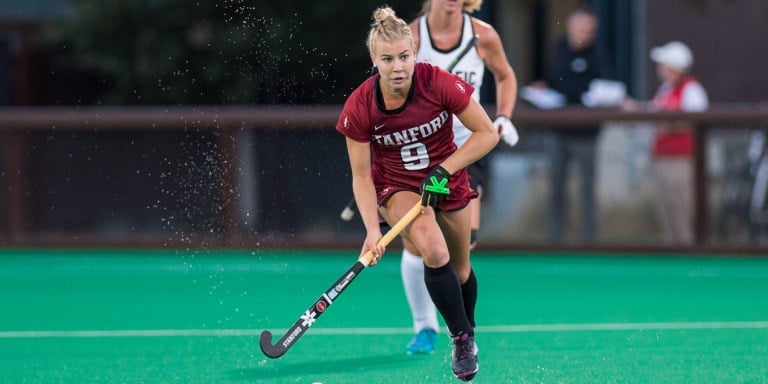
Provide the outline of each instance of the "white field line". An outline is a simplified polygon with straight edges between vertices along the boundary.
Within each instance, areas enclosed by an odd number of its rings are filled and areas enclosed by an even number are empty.
[[[621,331],[664,330],[710,330],[733,329],[768,329],[768,321],[725,321],[721,322],[657,322],[635,323],[596,323],[542,324],[483,326],[478,326],[476,330],[480,333],[513,333]],[[166,337],[244,337],[259,336],[262,331],[254,329],[156,329],[154,330],[60,330],[0,331],[0,339],[70,338],[133,338]],[[320,328],[312,329],[310,335],[383,335],[410,334],[414,331],[410,326],[400,328]],[[272,330],[276,338],[281,335],[287,330]]]

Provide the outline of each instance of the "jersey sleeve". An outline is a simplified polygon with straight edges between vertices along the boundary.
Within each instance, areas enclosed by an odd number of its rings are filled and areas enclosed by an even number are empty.
[[[474,91],[474,87],[459,77],[435,66],[434,71],[435,86],[440,95],[445,108],[452,113],[457,115],[464,111],[469,104]]]
[[[684,87],[681,99],[681,109],[684,111],[693,111],[695,112],[707,110],[709,103],[707,94],[702,85],[697,82],[690,82]]]
[[[359,92],[353,92],[345,103],[336,126],[336,130],[349,138],[358,142],[365,143],[370,142],[370,135],[367,128],[370,124],[366,124],[363,118],[365,110],[362,101],[359,96]]]

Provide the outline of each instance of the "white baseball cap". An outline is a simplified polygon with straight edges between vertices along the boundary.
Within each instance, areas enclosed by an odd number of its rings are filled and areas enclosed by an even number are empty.
[[[653,48],[650,52],[651,59],[655,62],[667,65],[671,68],[680,71],[689,69],[693,63],[693,56],[691,50],[684,43],[677,41],[672,41],[664,45]]]

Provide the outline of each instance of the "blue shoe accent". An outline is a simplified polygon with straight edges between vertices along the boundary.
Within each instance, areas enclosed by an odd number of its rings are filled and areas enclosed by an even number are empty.
[[[414,354],[430,354],[434,353],[437,331],[430,329],[422,329],[416,334],[407,346],[407,352],[409,355]]]

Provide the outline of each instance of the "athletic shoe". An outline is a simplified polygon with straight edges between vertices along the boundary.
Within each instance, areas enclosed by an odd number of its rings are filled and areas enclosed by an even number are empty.
[[[453,349],[451,356],[452,360],[452,369],[455,376],[461,380],[466,381],[472,380],[478,371],[479,367],[477,357],[477,347],[474,341],[474,337],[469,335],[468,333],[460,333],[459,335],[452,337]]]
[[[419,331],[413,338],[407,346],[407,352],[409,355],[414,354],[431,354],[434,352],[436,340],[436,336],[437,332],[432,329],[426,328]]]

